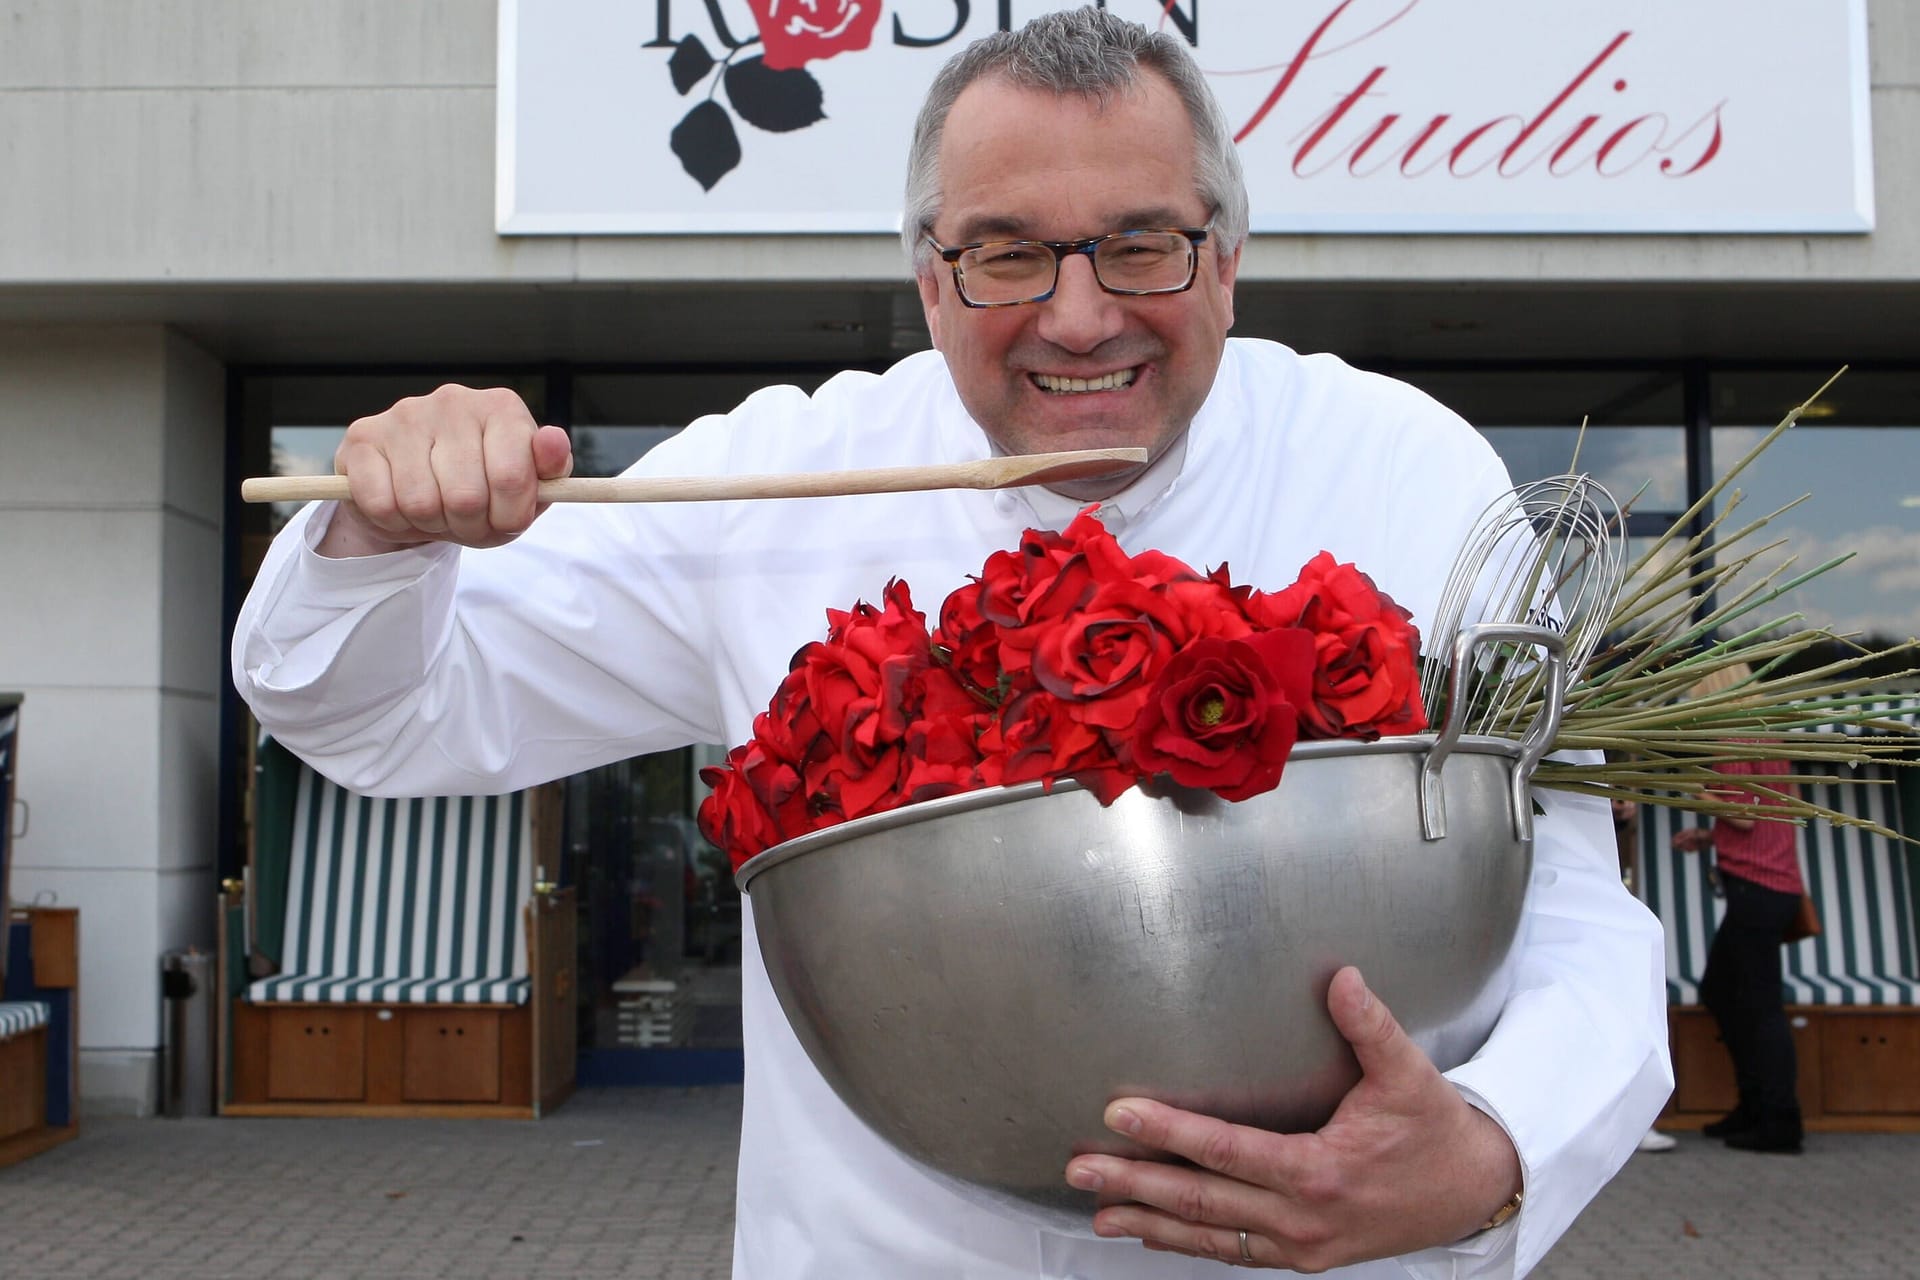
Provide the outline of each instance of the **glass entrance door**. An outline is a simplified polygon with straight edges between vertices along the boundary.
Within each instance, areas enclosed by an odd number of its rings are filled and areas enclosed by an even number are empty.
[[[738,1078],[740,1071],[741,905],[725,855],[700,837],[693,815],[707,788],[697,780],[700,767],[724,760],[724,747],[706,744],[630,759],[569,779],[568,842],[580,904],[581,1083],[698,1083]],[[571,382],[571,425],[576,475],[617,475],[697,416],[729,409],[770,378],[760,373],[578,373]],[[810,387],[819,379],[794,379]]]
[[[584,1069],[598,1082],[661,1078],[698,1079],[732,1078],[740,1048],[740,902],[725,857],[700,837],[692,816],[697,804],[697,769],[717,751],[687,748],[620,761],[567,779],[566,842],[579,904],[579,1029]],[[639,1059],[633,1055],[676,1050],[702,1051],[676,1061]]]

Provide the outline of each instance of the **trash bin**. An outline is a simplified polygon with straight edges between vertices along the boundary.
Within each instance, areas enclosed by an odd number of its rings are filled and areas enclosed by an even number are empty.
[[[214,1114],[215,1007],[214,954],[194,948],[166,952],[162,958],[162,998],[161,1113],[169,1117],[208,1116]]]

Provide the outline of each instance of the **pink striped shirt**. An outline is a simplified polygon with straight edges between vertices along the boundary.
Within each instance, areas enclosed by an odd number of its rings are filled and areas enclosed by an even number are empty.
[[[1797,852],[1796,828],[1788,822],[1756,819],[1750,828],[1742,830],[1722,818],[1714,820],[1713,835],[1717,864],[1722,871],[1775,891],[1797,895],[1804,892]],[[1791,766],[1784,760],[1730,761],[1715,766],[1718,772],[1730,775],[1752,776],[1762,779],[1762,784],[1793,795],[1792,784],[1765,783],[1766,777],[1790,774]],[[1784,804],[1779,798],[1743,788],[1727,788],[1728,798],[1771,806]]]

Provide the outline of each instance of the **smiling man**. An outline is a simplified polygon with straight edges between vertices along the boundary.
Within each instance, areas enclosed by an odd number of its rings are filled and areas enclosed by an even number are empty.
[[[937,147],[937,166],[915,168],[920,182],[938,174],[938,210],[912,249],[929,328],[969,414],[1002,451],[1013,453],[1110,446],[1143,446],[1156,461],[1181,440],[1212,387],[1233,317],[1232,292],[1246,220],[1244,192],[1204,192],[1197,178],[1194,128],[1175,88],[1160,75],[1145,75],[1125,89],[1080,97],[1019,85],[996,73],[966,86],[943,119],[925,114],[917,148]],[[1125,482],[1085,482],[1073,496],[1102,498]],[[941,88],[986,59],[979,48],[950,70]],[[908,202],[925,216],[929,193],[915,190]]]
[[[1455,551],[1508,477],[1470,426],[1411,387],[1265,341],[1227,337],[1249,212],[1231,132],[1180,42],[1089,8],[1053,14],[974,44],[941,72],[917,123],[902,227],[935,346],[878,375],[844,373],[813,394],[773,387],[690,427],[636,464],[638,474],[719,474],[947,462],[1086,446],[1142,445],[1150,461],[1134,473],[1047,490],[897,494],[787,502],[540,507],[536,481],[571,469],[569,440],[507,392],[444,388],[353,424],[335,459],[353,498],[302,511],[270,550],[235,631],[233,677],[265,727],[343,786],[390,795],[508,790],[686,742],[744,742],[797,647],[821,634],[823,611],[877,595],[896,575],[937,600],[1034,525],[1062,528],[1087,499],[1130,551],[1156,548],[1196,565],[1232,564],[1236,581],[1284,585],[1321,549],[1362,566],[1421,622],[1431,618]],[[1514,1276],[1529,1269],[1633,1150],[1669,1091],[1658,925],[1619,884],[1604,803],[1555,794],[1536,823],[1535,871],[1510,1002],[1480,1053],[1442,1075],[1351,968],[1333,977],[1327,1009],[1360,1063],[1362,1078],[1319,1133],[1265,1134],[1142,1099],[1113,1099],[1108,1124],[1183,1163],[1063,1155],[1062,1179],[1104,1202],[1080,1235],[1045,1231],[933,1178],[880,1141],[832,1094],[783,1018],[750,927],[742,963],[746,1064],[734,1270],[738,1277],[900,1280],[1167,1280],[1218,1274],[1223,1264],[1372,1276]]]

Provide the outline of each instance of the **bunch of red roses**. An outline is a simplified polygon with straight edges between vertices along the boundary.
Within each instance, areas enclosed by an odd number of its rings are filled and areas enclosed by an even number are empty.
[[[1427,725],[1418,694],[1418,635],[1407,614],[1356,568],[1322,552],[1282,592],[1266,593],[1230,583],[1226,566],[1206,575],[1158,551],[1129,556],[1091,513],[1083,513],[1062,533],[1028,530],[1017,549],[991,555],[979,576],[947,597],[931,634],[904,581],[888,582],[881,605],[829,611],[829,636],[802,648],[748,741],[700,776],[714,789],[698,812],[702,833],[738,865],[773,844],[847,820],[962,791],[1036,780],[1076,779],[1107,805],[1130,785],[1160,776],[1237,801],[1273,789],[1299,738],[1360,738],[1419,732]]]

